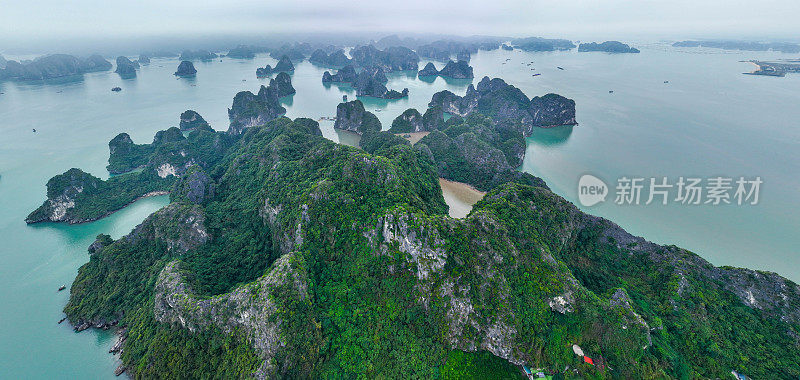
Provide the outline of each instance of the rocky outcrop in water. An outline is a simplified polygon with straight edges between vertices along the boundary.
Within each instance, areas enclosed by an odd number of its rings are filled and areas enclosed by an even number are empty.
[[[93,55],[87,58],[79,58],[74,56],[63,54],[54,54],[37,58],[31,61],[25,61],[22,63],[12,60],[8,61],[3,60],[0,64],[0,79],[41,80],[82,74],[91,72],[102,71],[106,71],[112,69],[112,64],[99,55]]]
[[[179,59],[183,61],[189,61],[200,60],[205,61],[214,59],[219,57],[216,53],[210,52],[206,50],[184,50],[180,55]]]
[[[257,68],[256,73],[257,77],[262,78],[269,76],[273,74],[282,72],[285,73],[290,73],[294,72],[294,66],[288,55],[283,55],[273,69],[270,65],[267,65],[263,68]]]
[[[116,60],[116,68],[115,73],[117,73],[121,76],[136,76],[136,71],[139,67],[139,63],[133,62],[128,58],[124,56],[119,56]]]
[[[282,97],[292,95],[296,93],[296,91],[292,85],[290,75],[285,72],[280,72],[275,78],[271,79],[269,84],[269,88],[273,89],[278,97]]]
[[[473,69],[466,60],[460,60],[456,62],[450,60],[443,69],[439,71],[438,75],[455,79],[470,79],[474,78]]]
[[[193,110],[188,110],[183,112],[180,116],[180,120],[179,127],[182,131],[192,130],[203,127],[208,127],[209,125],[207,122],[200,114]]]
[[[389,72],[407,70],[418,70],[419,57],[413,50],[403,47],[390,47],[384,50],[379,50],[371,45],[367,45],[354,48],[350,53],[353,65],[360,68],[375,67],[380,68],[385,72]]]
[[[455,79],[469,79],[474,78],[473,69],[467,61],[461,60],[456,62],[449,60],[445,67],[441,70],[437,70],[433,64],[429,62],[423,69],[418,72],[418,76],[434,76],[438,75]]]
[[[369,96],[381,98],[388,91],[385,85],[388,81],[382,69],[378,67],[371,67],[362,70],[357,76],[352,85],[355,89],[358,96]]]
[[[464,97],[460,97],[447,90],[434,94],[428,107],[440,107],[444,111],[455,115],[466,116],[474,112],[478,112],[492,118],[496,124],[518,125],[526,136],[530,135],[533,127],[548,127],[577,124],[575,118],[575,102],[556,94],[548,94],[544,96],[530,99],[519,89],[498,78],[491,79],[484,77],[475,88],[470,84]]]
[[[84,192],[90,193],[98,191],[102,186],[102,180],[76,168],[72,168],[64,173],[50,179],[47,184],[47,193],[48,199],[42,206],[26,218],[26,223],[34,223],[44,221],[51,221],[56,222],[65,221],[70,222],[73,220],[69,214],[70,209],[75,208],[75,198],[80,194]]]
[[[365,110],[363,103],[359,100],[355,100],[350,102],[340,103],[337,107],[337,113],[334,128],[345,130],[358,133],[377,132],[381,131],[382,127],[380,122],[374,114]]]
[[[317,65],[329,67],[342,67],[350,64],[351,62],[349,58],[345,55],[343,50],[339,49],[329,54],[327,54],[323,49],[316,49],[309,58],[310,62]]]
[[[437,70],[435,66],[432,62],[428,62],[423,69],[418,72],[418,76],[434,76],[438,75],[439,71]]]
[[[325,83],[335,82],[344,83],[351,83],[355,81],[358,75],[352,65],[347,65],[339,69],[334,75],[327,71],[323,72],[322,82]]]
[[[408,97],[409,92],[408,88],[405,88],[401,91],[397,91],[393,89],[387,91],[382,97],[384,99],[389,99],[391,100],[396,99],[400,99]]]
[[[144,54],[140,54],[137,62],[141,64],[149,64],[151,61],[149,56]]]
[[[197,71],[191,61],[183,60],[179,65],[177,70],[174,74],[175,76],[184,77],[190,77],[196,75]]]
[[[617,41],[606,41],[602,43],[597,43],[593,42],[589,43],[581,43],[578,48],[578,52],[595,52],[595,51],[611,53],[640,53],[639,50],[621,42]]]
[[[286,72],[281,72],[275,78],[271,80],[269,86],[261,86],[258,94],[254,94],[248,91],[239,92],[234,98],[233,103],[228,112],[231,123],[229,128],[228,133],[235,135],[241,134],[244,129],[257,125],[262,125],[286,113],[286,109],[280,104],[279,98],[296,93],[291,83],[291,78]]]

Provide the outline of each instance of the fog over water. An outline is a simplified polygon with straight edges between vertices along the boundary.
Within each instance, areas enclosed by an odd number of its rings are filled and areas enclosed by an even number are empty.
[[[420,0],[353,2],[312,0],[303,2],[282,0],[264,2],[252,0],[164,1],[147,0],[127,2],[84,0],[69,1],[43,0],[34,2],[1,0],[0,6],[0,52],[48,52],[56,50],[76,53],[100,49],[104,54],[116,54],[121,48],[140,49],[155,45],[219,45],[225,47],[243,41],[257,41],[266,37],[309,35],[321,36],[342,35],[374,38],[391,33],[481,34],[507,36],[538,36],[574,39],[616,39],[632,41],[678,38],[732,38],[798,40],[800,36],[797,20],[800,15],[800,2],[793,0],[675,0],[667,1],[591,0],[544,1],[540,0],[485,1],[465,0],[424,1]]]

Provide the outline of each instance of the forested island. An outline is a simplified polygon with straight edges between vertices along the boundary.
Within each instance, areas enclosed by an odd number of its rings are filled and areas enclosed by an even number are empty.
[[[418,73],[419,76],[441,76],[456,79],[469,79],[474,78],[473,69],[468,63],[467,61],[461,60],[456,62],[449,60],[443,69],[437,70],[434,64],[430,62],[421,70]]]
[[[363,68],[358,71],[349,64],[333,74],[327,71],[323,73],[322,83],[349,83],[356,91],[357,96],[367,96],[388,99],[398,99],[408,96],[408,88],[401,91],[391,90],[387,89],[386,84],[388,80],[382,68],[378,66],[372,66]]]
[[[520,378],[522,365],[558,376],[582,378],[725,378],[733,371],[757,378],[800,377],[800,286],[773,273],[714,266],[693,253],[672,245],[658,245],[629,234],[610,221],[586,214],[553,192],[540,178],[516,170],[525,155],[525,139],[534,129],[576,124],[575,101],[556,94],[530,97],[500,78],[485,77],[462,96],[446,90],[434,94],[426,110],[408,109],[394,120],[388,132],[360,100],[338,104],[335,128],[361,134],[360,149],[325,140],[316,121],[305,118],[287,119],[280,98],[294,94],[290,75],[281,71],[255,94],[245,90],[234,95],[228,131],[215,131],[191,109],[180,115],[181,126],[158,132],[151,144],[136,144],[124,132],[109,142],[108,172],[122,174],[103,181],[76,168],[49,179],[45,203],[26,218],[28,224],[46,221],[78,223],[102,217],[145,195],[169,193],[170,203],[118,240],[102,234],[90,248],[90,261],[79,269],[64,312],[78,330],[119,326],[122,370],[137,378],[202,378],[211,374],[227,378]],[[419,57],[409,49],[364,47],[337,73],[327,75],[380,84],[386,71],[417,69]],[[438,178],[463,182],[487,193],[464,219],[450,218]],[[308,54],[306,45],[286,45],[280,57]],[[430,132],[414,145],[394,134]]]
[[[552,51],[569,50],[575,48],[575,46],[571,41],[563,39],[550,39],[538,37],[528,37],[524,38],[519,38],[511,40],[511,45],[515,48],[525,51]]]

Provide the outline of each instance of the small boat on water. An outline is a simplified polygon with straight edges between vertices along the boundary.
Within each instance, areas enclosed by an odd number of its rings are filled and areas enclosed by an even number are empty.
[[[667,84],[670,82],[667,80],[666,80],[662,83]]]
[[[609,90],[609,94],[613,94],[615,92],[613,90]]]
[[[63,285],[59,287],[58,290],[59,292],[64,290],[66,287],[67,286]]]
[[[533,77],[541,75],[541,73],[535,73],[531,75],[533,76]]]
[[[562,70],[564,70],[564,68],[559,66],[557,66],[557,69]]]
[[[380,112],[383,110],[381,109],[376,109],[375,112]]]
[[[36,128],[32,129],[33,133],[36,133],[36,129],[34,129]]]

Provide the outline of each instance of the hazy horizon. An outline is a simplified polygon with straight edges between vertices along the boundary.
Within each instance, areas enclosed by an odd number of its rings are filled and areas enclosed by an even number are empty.
[[[667,39],[734,39],[800,41],[800,29],[796,20],[800,14],[800,3],[790,0],[710,0],[700,3],[689,0],[629,2],[625,0],[544,2],[539,0],[519,0],[496,2],[447,0],[438,2],[415,0],[401,2],[375,1],[365,4],[349,2],[331,3],[314,0],[298,3],[282,0],[266,3],[249,0],[192,2],[181,0],[165,3],[148,0],[113,5],[95,0],[79,0],[69,3],[50,0],[4,4],[0,17],[0,52],[35,53],[62,51],[80,53],[95,51],[111,53],[174,44],[227,48],[238,43],[251,43],[295,35],[318,36],[344,35],[350,38],[378,38],[385,35],[432,34],[450,35],[537,36],[578,40],[599,40],[616,39],[630,42]]]

